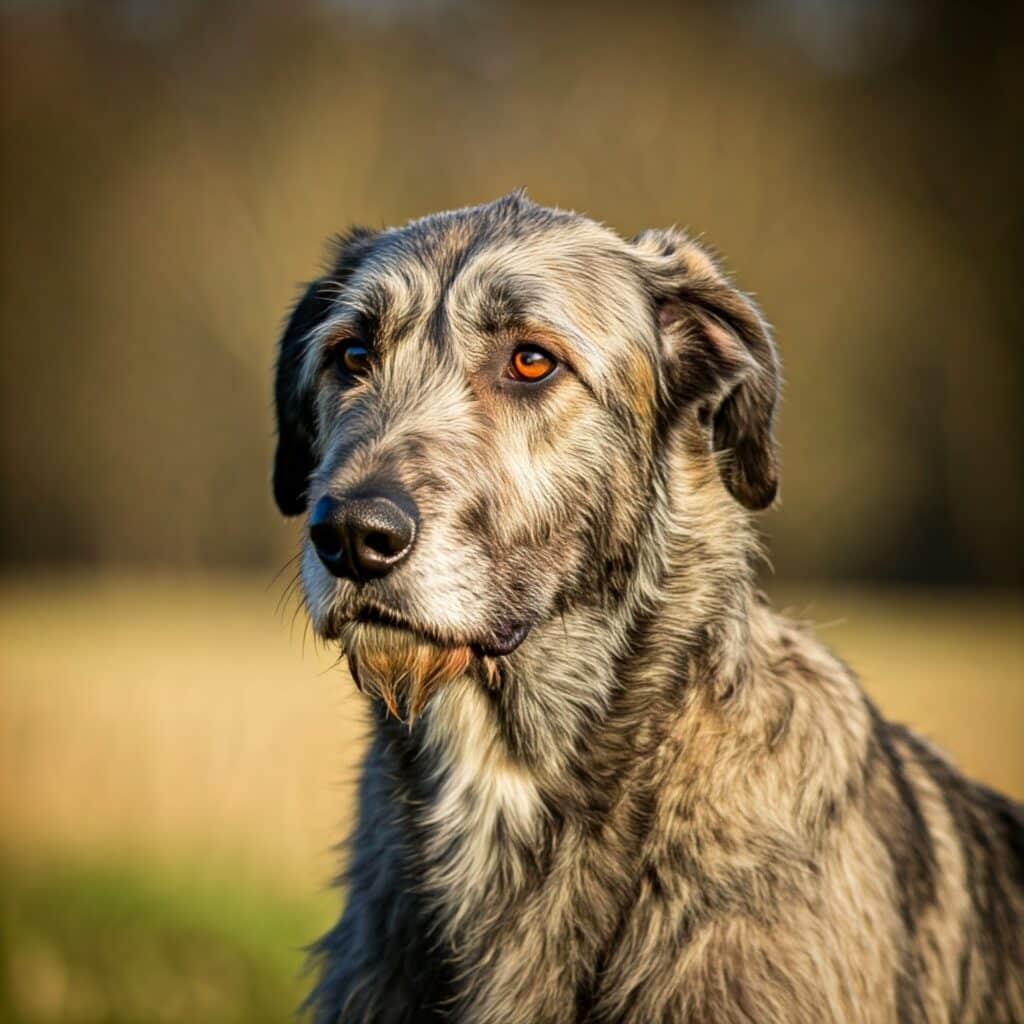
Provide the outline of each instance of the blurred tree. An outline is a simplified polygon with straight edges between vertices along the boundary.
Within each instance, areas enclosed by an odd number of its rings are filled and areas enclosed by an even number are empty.
[[[1024,39],[1018,7],[853,0],[616,5],[362,2],[272,4],[22,1],[1,13],[0,196],[0,557],[9,564],[141,563],[186,566],[258,564],[290,555],[294,531],[278,522],[266,485],[271,436],[269,373],[277,325],[297,281],[314,274],[324,235],[351,221],[392,224],[434,209],[486,200],[525,183],[538,201],[576,207],[629,232],[651,224],[686,223],[725,253],[741,285],[755,292],[778,329],[789,381],[781,428],[785,460],[784,507],[763,520],[780,574],[1019,584],[1024,576],[1022,369],[1021,103]]]

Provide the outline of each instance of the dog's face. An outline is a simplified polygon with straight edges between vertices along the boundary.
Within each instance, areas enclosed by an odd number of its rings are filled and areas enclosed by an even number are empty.
[[[615,600],[637,570],[666,494],[663,452],[669,435],[681,426],[692,434],[692,458],[713,460],[715,449],[732,449],[722,469],[724,485],[749,507],[764,507],[775,495],[776,477],[770,430],[777,384],[774,350],[757,312],[722,276],[702,251],[675,232],[650,232],[629,243],[582,216],[540,208],[517,194],[489,205],[435,216],[384,233],[354,232],[339,241],[333,267],[299,302],[282,339],[277,382],[279,440],[274,491],[284,513],[310,513],[301,571],[307,606],[318,634],[341,640],[357,682],[414,715],[437,685],[474,667],[492,670],[538,627],[578,604]]]

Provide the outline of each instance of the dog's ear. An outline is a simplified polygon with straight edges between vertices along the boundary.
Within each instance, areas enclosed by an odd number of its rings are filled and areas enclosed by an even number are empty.
[[[278,435],[273,472],[273,491],[278,507],[284,515],[292,516],[302,513],[306,506],[306,493],[309,477],[315,465],[313,451],[315,429],[311,398],[300,383],[302,365],[310,332],[325,319],[331,306],[332,292],[326,279],[317,279],[310,284],[291,312],[279,344],[275,378],[275,400]]]
[[[348,280],[368,253],[378,233],[367,228],[355,227],[333,239],[328,273],[308,286],[288,317],[279,345],[275,379],[275,399],[278,433],[273,474],[274,497],[282,513],[289,516],[301,514],[306,508],[309,477],[315,467],[316,424],[312,398],[304,384],[303,367],[311,332],[325,320]]]
[[[714,448],[725,453],[720,463],[724,483],[733,496],[750,510],[769,507],[777,494],[779,478],[777,449],[773,433],[773,422],[780,389],[780,371],[777,353],[769,328],[751,299],[735,288],[708,253],[678,229],[647,231],[633,240],[647,267],[661,337],[669,402],[694,407],[700,419],[711,427]]]

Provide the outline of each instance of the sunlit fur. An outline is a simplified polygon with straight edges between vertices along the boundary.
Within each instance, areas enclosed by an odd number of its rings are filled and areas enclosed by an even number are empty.
[[[757,545],[748,514],[773,502],[779,476],[772,428],[780,380],[775,344],[761,316],[703,248],[674,228],[626,239],[582,216],[536,206],[518,193],[484,206],[442,214],[383,232],[354,231],[339,240],[329,267],[297,304],[282,340],[277,379],[279,437],[274,490],[283,511],[298,515],[321,497],[397,486],[415,502],[421,519],[411,556],[387,577],[358,585],[328,574],[307,542],[301,560],[306,605],[317,632],[341,645],[374,719],[345,875],[345,913],[314,949],[318,976],[307,1007],[317,1022],[481,1024],[883,1022],[1003,1024],[1024,1020],[1024,826],[1015,804],[963,778],[932,746],[880,717],[853,674],[803,627],[772,612],[755,587]],[[565,365],[535,390],[515,390],[501,373],[516,344],[538,343]],[[331,369],[330,348],[358,331],[374,352],[365,377],[343,381]],[[484,655],[518,623],[531,630],[508,655]]]
[[[348,660],[353,677],[361,690],[382,700],[395,717],[406,717],[410,724],[414,722],[436,690],[446,683],[450,683],[466,673],[473,656],[468,646],[439,645],[406,630],[384,625],[348,622],[341,628],[339,640]]]

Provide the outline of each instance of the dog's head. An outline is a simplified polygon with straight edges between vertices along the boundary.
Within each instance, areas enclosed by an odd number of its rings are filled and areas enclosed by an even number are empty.
[[[340,638],[357,681],[413,715],[437,685],[474,667],[491,670],[536,628],[579,605],[619,599],[652,543],[667,496],[665,449],[672,437],[686,436],[686,458],[706,466],[709,483],[752,510],[766,507],[777,492],[777,467],[771,429],[778,387],[777,358],[767,328],[751,302],[731,286],[706,252],[678,231],[651,231],[628,242],[586,217],[536,206],[518,193],[488,205],[429,217],[396,230],[351,232],[338,240],[330,270],[308,288],[291,315],[281,342],[276,384],[279,439],[274,470],[274,494],[284,514],[309,514],[301,577],[314,628],[325,638]]]

